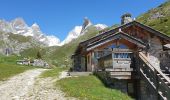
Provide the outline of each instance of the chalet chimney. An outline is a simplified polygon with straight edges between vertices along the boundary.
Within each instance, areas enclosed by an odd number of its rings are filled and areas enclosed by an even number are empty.
[[[131,14],[129,13],[127,13],[121,16],[121,23],[122,25],[128,23],[132,21]]]

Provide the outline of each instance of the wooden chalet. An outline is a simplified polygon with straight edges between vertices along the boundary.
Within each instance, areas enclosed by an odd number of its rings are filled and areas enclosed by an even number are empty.
[[[122,15],[122,25],[114,29],[109,30],[99,34],[87,40],[80,43],[77,48],[73,56],[72,55],[73,63],[73,69],[76,71],[85,71],[98,73],[100,75],[107,74],[103,76],[115,80],[113,84],[115,88],[117,87],[131,96],[140,100],[146,99],[147,100],[170,100],[170,80],[169,76],[170,68],[170,37],[139,22],[129,19],[131,18],[130,14]]]

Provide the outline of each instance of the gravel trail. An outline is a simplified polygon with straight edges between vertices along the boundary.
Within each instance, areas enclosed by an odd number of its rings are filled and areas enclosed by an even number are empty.
[[[76,100],[75,98],[67,97],[65,97],[65,95],[60,89],[56,87],[54,83],[61,78],[67,77],[66,76],[65,72],[62,72],[59,78],[40,78],[38,77],[41,73],[45,71],[47,69],[32,69],[34,70],[29,70],[25,72],[15,76],[6,81],[2,82],[0,82],[0,100]]]

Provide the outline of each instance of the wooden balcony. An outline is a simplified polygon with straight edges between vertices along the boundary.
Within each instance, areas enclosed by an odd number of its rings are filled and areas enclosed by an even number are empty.
[[[108,74],[110,77],[110,78],[121,79],[131,79],[131,74],[133,70],[133,68],[119,67],[115,67],[111,69],[105,69],[105,70]]]
[[[103,53],[103,54],[104,55],[97,56],[98,58],[98,68],[104,69],[100,71],[105,71],[110,78],[123,79],[131,79],[132,71],[133,71],[132,64],[133,52],[131,50],[127,49],[111,49],[113,50],[106,52],[108,53]],[[100,52],[102,54],[103,51],[97,51]]]

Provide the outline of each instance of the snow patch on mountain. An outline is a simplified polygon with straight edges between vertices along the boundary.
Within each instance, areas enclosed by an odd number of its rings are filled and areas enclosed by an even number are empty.
[[[101,30],[107,28],[108,26],[104,24],[95,24],[97,25],[93,25],[99,30]]]
[[[86,33],[87,33],[88,29],[87,31],[88,27],[92,26],[96,27],[97,30],[101,30],[107,27],[107,25],[103,24],[99,24],[93,25],[90,20],[86,17],[85,16],[84,21],[82,26],[78,26],[74,27],[74,29],[69,32],[68,35],[65,40],[60,43],[60,47],[61,46],[65,44],[67,44],[73,40]]]
[[[73,40],[84,34],[88,31],[87,28],[94,25],[92,25],[92,23],[86,19],[86,22],[85,20],[83,26],[77,26],[72,30],[68,33],[68,35],[65,40],[60,43],[60,47],[61,46],[65,44],[67,44]],[[97,30],[101,30],[109,26],[105,25],[106,24],[97,24],[95,25],[94,26],[95,27],[96,27]]]
[[[47,41],[49,46],[59,46],[60,40],[59,38],[55,38],[57,37],[53,35],[49,36],[47,36]]]
[[[75,26],[74,29],[69,32],[68,35],[65,40],[60,43],[60,47],[61,46],[68,43],[77,38],[80,36],[82,30],[82,26]]]

